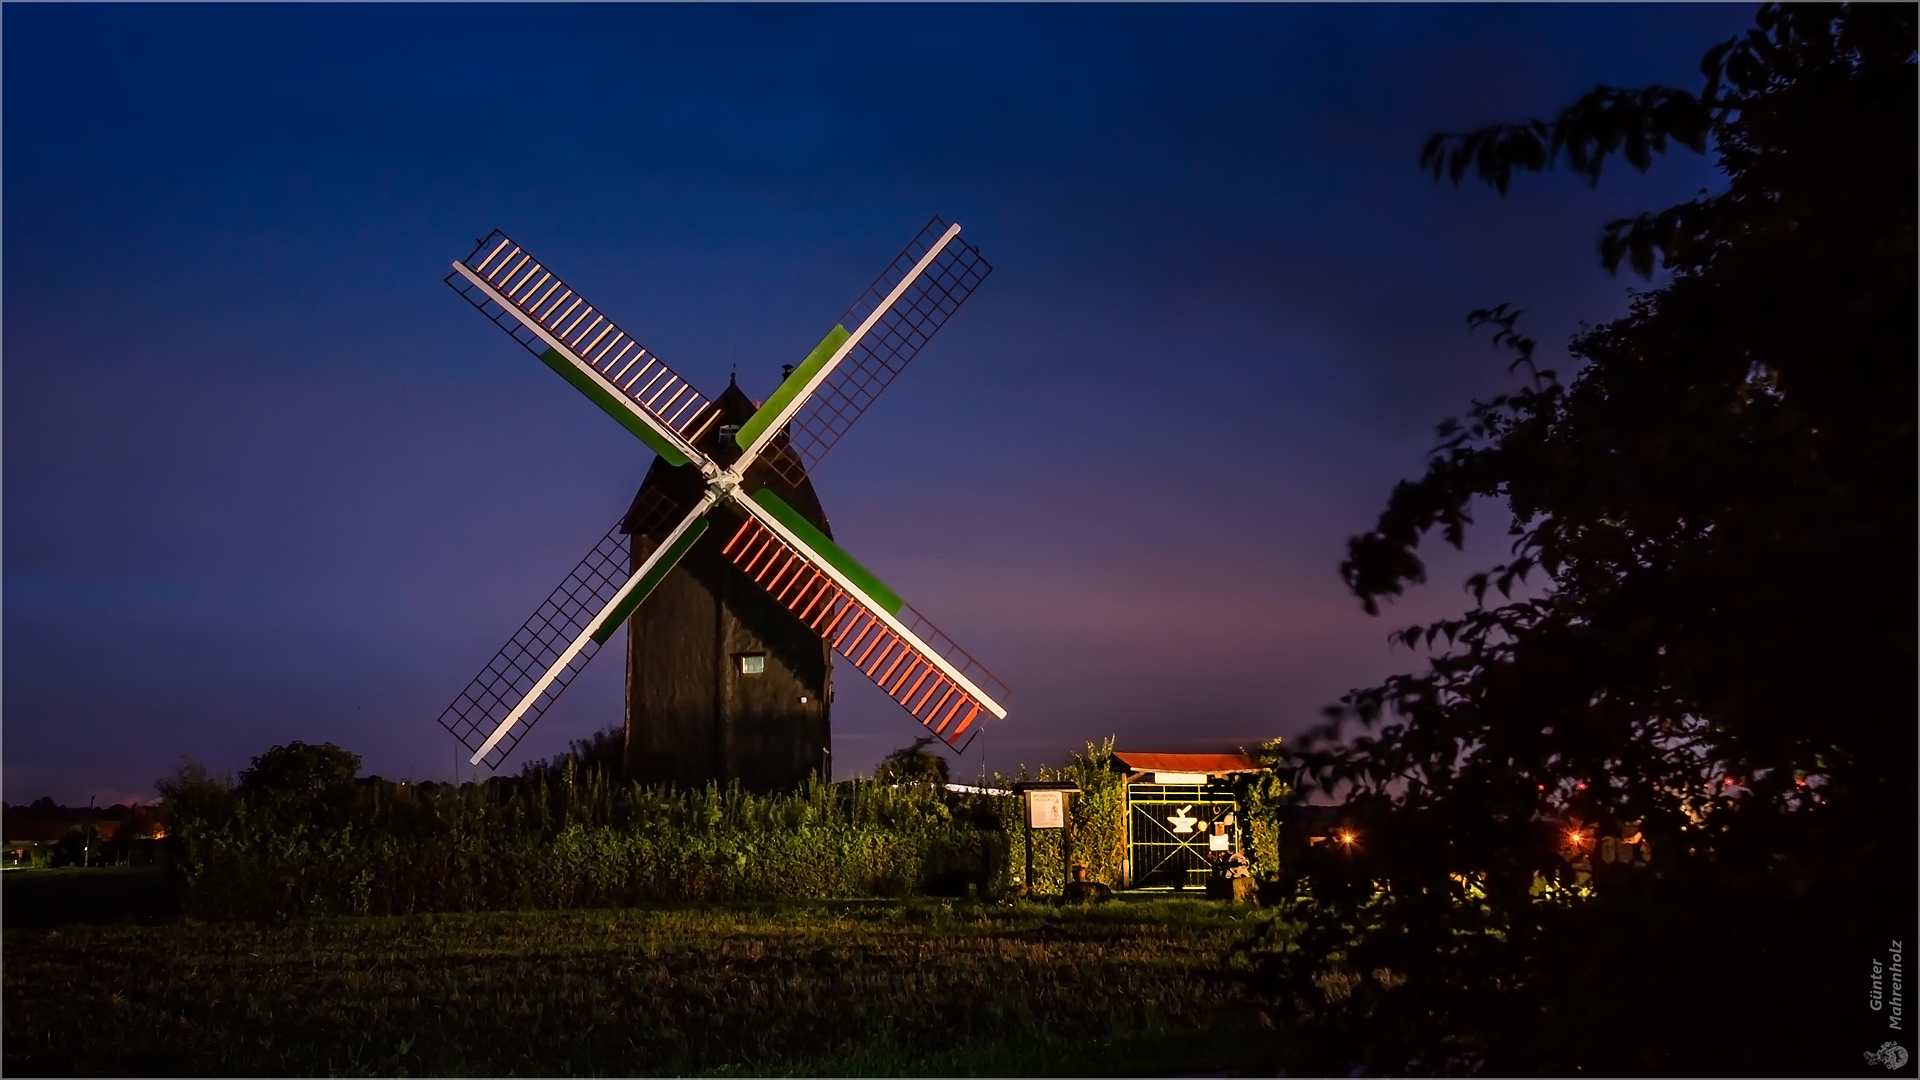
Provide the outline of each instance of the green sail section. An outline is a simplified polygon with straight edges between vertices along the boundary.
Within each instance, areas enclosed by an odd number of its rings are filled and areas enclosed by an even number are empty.
[[[753,500],[815,551],[821,557],[890,614],[897,614],[905,602],[895,593],[769,489],[763,488],[752,496]]]
[[[735,442],[742,447],[752,446],[753,442],[806,385],[816,372],[827,363],[851,334],[842,326],[837,323],[827,335],[741,428],[736,435]]]
[[[556,350],[550,347],[540,354],[542,361],[651,448],[672,467],[687,464],[689,459],[643,420],[634,414],[635,406],[624,402]]]
[[[598,644],[604,644],[620,626],[630,617],[708,528],[708,520],[703,517],[694,522],[654,565],[628,595],[592,633],[592,640]]]

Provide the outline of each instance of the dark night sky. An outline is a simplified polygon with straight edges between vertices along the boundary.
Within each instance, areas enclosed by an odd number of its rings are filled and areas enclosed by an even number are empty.
[[[936,7],[9,6],[4,13],[4,785],[8,800],[135,797],[185,755],[230,772],[276,741],[336,741],[383,775],[449,779],[456,747],[433,717],[625,507],[650,455],[440,282],[476,237],[503,227],[710,394],[737,360],[743,389],[763,397],[932,212],[960,222],[997,272],[815,474],[840,541],[1013,687],[1010,709],[955,772],[1047,762],[1108,733],[1134,749],[1219,750],[1305,729],[1342,692],[1418,662],[1384,642],[1389,629],[1466,604],[1459,582],[1504,549],[1496,517],[1466,554],[1437,560],[1432,585],[1378,619],[1364,616],[1335,573],[1346,536],[1369,525],[1394,481],[1418,473],[1436,422],[1508,383],[1503,357],[1464,330],[1466,309],[1511,300],[1551,360],[1580,325],[1620,315],[1635,281],[1599,270],[1592,246],[1602,222],[1718,185],[1708,161],[1686,153],[1590,187],[1566,173],[1522,179],[1511,196],[1433,184],[1415,165],[1428,133],[1552,112],[1597,83],[1698,85],[1698,56],[1751,21],[1742,6]],[[863,772],[919,729],[850,671],[834,714],[837,773]],[[619,719],[619,652],[607,652],[521,745],[508,769]]]

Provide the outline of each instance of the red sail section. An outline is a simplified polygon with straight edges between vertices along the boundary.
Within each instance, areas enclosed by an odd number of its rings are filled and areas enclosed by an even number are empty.
[[[891,630],[880,618],[754,518],[748,517],[722,551],[734,564],[788,608],[909,713],[956,751],[963,751],[983,710],[981,703],[937,667],[926,655]]]

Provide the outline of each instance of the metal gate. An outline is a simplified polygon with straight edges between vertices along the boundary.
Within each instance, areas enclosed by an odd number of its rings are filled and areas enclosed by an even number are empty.
[[[1129,867],[1128,880],[1132,888],[1203,888],[1209,867],[1210,840],[1215,823],[1223,823],[1228,851],[1240,851],[1240,842],[1236,802],[1232,791],[1195,785],[1164,785],[1140,783],[1128,785]]]

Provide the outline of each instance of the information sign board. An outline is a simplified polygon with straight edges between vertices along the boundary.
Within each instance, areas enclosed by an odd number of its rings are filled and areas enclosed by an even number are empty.
[[[1065,792],[1057,790],[1027,791],[1028,809],[1028,827],[1038,829],[1057,829],[1063,827]]]

